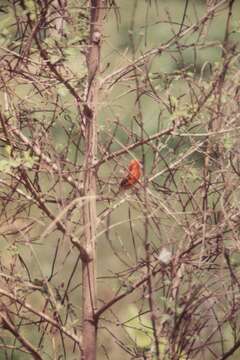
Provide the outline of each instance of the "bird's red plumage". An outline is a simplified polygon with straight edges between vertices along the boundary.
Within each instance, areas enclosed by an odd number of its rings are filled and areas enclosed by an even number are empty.
[[[128,167],[128,172],[127,176],[123,178],[120,184],[120,187],[124,189],[126,189],[130,188],[136,183],[137,183],[141,175],[141,165],[139,161],[134,159],[134,160],[131,161]]]

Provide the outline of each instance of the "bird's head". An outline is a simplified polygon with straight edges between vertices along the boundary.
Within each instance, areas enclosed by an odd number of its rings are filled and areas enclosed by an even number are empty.
[[[130,166],[133,166],[138,164],[142,169],[143,165],[143,161],[142,160],[134,159],[130,161]]]

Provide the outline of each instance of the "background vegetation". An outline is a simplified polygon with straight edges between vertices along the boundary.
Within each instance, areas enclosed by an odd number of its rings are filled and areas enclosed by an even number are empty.
[[[239,197],[239,99],[239,30],[240,1],[161,0],[78,1],[74,0],[2,0],[0,7],[0,235],[0,314],[1,321],[0,359],[113,359],[238,359],[240,355],[239,318],[239,230],[240,220]],[[133,159],[143,160],[143,171],[140,181],[126,192],[119,189],[121,178],[127,174],[129,162]]]

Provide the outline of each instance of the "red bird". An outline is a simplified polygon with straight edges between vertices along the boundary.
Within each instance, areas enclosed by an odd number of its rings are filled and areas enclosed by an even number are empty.
[[[128,189],[132,187],[133,185],[137,183],[141,175],[141,169],[142,165],[140,161],[134,159],[133,161],[132,159],[128,167],[128,172],[127,176],[123,178],[120,184],[120,188],[123,189]]]

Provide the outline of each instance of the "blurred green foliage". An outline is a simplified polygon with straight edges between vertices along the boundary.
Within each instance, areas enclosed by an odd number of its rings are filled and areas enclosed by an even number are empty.
[[[207,40],[201,48],[198,33],[192,33],[181,41],[187,47],[179,54],[176,46],[156,56],[147,64],[150,78],[161,96],[169,96],[174,110],[171,114],[164,110],[163,106],[145,94],[141,97],[141,109],[145,132],[149,136],[166,127],[181,116],[188,118],[194,113],[195,109],[190,103],[185,80],[181,75],[181,69],[188,68],[188,76],[196,79],[202,78],[206,87],[211,80],[211,76],[221,60],[222,48],[225,31],[226,12],[222,11],[219,16],[213,18],[205,36]],[[146,51],[167,42],[179,28],[182,20],[185,2],[180,0],[162,1],[137,1],[121,0],[117,2],[119,13],[112,10],[105,21],[104,32],[104,43],[102,55],[102,79],[116,70],[126,65]],[[113,254],[113,249],[121,256],[127,251],[132,255],[134,251],[132,243],[128,242],[129,234],[129,217],[133,219],[134,231],[143,233],[143,221],[141,204],[129,195],[125,204],[115,211],[111,219],[112,223],[116,224],[107,241],[103,226],[103,234],[98,237],[98,273],[100,278],[124,269],[124,265]],[[65,64],[68,71],[69,83],[81,91],[86,79],[85,59],[81,52],[84,48],[87,35],[87,27],[80,15],[73,27],[67,25],[64,29],[65,36],[60,37],[56,34],[42,34],[44,42],[49,48],[51,63]],[[113,130],[118,120],[127,128],[131,125],[138,139],[141,129],[135,119],[138,115],[136,95],[127,82],[108,90],[100,100],[99,129],[99,142],[104,144],[111,138]],[[76,106],[72,101],[68,91],[63,84],[56,84],[55,94],[48,93],[49,97],[57,95],[65,109],[57,118],[49,135],[53,137],[53,144],[57,153],[61,154],[65,147],[67,138],[64,127],[73,132],[73,137],[77,143],[78,135]],[[10,84],[16,92],[15,105],[31,109],[37,127],[40,121],[47,124],[51,122],[51,117],[45,112],[37,111],[45,108],[52,110],[52,105],[36,91],[31,99],[31,103],[23,104],[17,95],[23,97],[33,90],[23,83],[16,83],[14,79],[9,79]],[[3,53],[3,48],[19,53],[20,47],[13,11],[6,0],[1,5],[6,12],[0,13],[0,53]],[[23,151],[20,157],[15,157],[11,153],[11,149],[3,147],[0,162],[0,173],[9,172],[16,167],[23,166],[31,168],[34,164],[34,158],[28,150]],[[171,154],[173,160],[186,151],[192,139],[175,137],[163,138],[160,145],[162,155]],[[145,316],[145,325],[136,317],[129,326],[128,333],[134,340],[140,349],[148,345],[148,329],[145,333],[143,327],[149,325],[149,319]],[[48,258],[53,257],[57,236],[53,235],[48,243],[38,250],[38,259],[45,276],[51,271]],[[205,14],[206,8],[205,1],[189,1],[185,22],[189,24]],[[198,167],[202,166],[202,157],[200,153],[196,153],[191,156],[189,161],[193,163],[191,171],[186,174],[186,180],[194,187],[194,182],[199,180]],[[111,145],[112,152],[133,141],[122,126],[115,134],[117,141]],[[239,41],[239,19],[240,3],[236,2],[233,15],[233,33],[231,39],[235,42]],[[68,280],[75,257],[72,253],[65,263],[65,271],[53,281],[57,284]],[[175,227],[170,228],[169,221],[162,219],[162,239],[156,237],[153,232],[150,234],[152,242],[161,243],[169,231],[175,233]],[[34,21],[37,17],[34,0],[26,0],[26,11]],[[120,311],[126,310],[124,318],[135,317],[137,312],[132,304],[124,308],[123,304]],[[29,250],[23,250],[30,256],[30,264],[33,274],[39,275],[38,265]],[[151,149],[145,145],[146,170],[151,167],[153,156]],[[100,291],[104,297],[108,290],[111,296],[119,285],[115,281],[109,281],[109,289]],[[227,133],[223,140],[226,150],[232,149],[233,137]],[[208,115],[201,114],[199,130],[204,131]],[[26,354],[17,354],[7,350],[12,359],[28,359]],[[109,175],[112,169],[105,165],[101,171],[102,180]],[[47,76],[36,67],[35,72],[41,81],[46,80]],[[76,148],[72,146],[67,157],[72,160],[76,157]],[[136,244],[139,257],[144,253],[143,245],[140,241]],[[43,181],[45,190],[51,188],[51,180],[46,177]],[[70,15],[75,17],[74,1],[70,1]],[[135,156],[142,157],[142,148],[133,152]],[[106,342],[110,353],[115,344]],[[104,359],[103,349],[99,349],[99,358]],[[4,105],[4,94],[0,93],[0,103]],[[33,52],[32,59],[38,61],[38,55]],[[177,241],[181,236],[180,230],[175,237]],[[162,177],[157,180],[160,184],[166,179]],[[82,159],[80,156],[75,163],[81,163]],[[0,353],[0,358],[4,358],[4,352]],[[79,295],[73,295],[73,299],[79,298]],[[124,250],[120,242],[125,242]],[[76,310],[80,314],[80,305]],[[230,329],[226,330],[230,337]],[[120,352],[118,358],[124,355]],[[170,18],[174,23],[169,24]],[[53,212],[57,208],[52,206]],[[238,359],[237,355],[231,359]],[[28,336],[32,333],[28,331]]]

